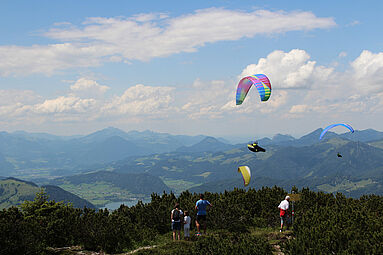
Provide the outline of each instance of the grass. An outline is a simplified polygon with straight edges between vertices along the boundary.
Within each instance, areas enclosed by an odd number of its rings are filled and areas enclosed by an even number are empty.
[[[211,172],[205,172],[203,173],[195,176],[200,176],[206,178],[211,174],[213,173]]]
[[[329,184],[324,184],[317,186],[318,189],[326,192],[331,193],[339,191],[351,191],[359,189],[364,187],[370,184],[372,184],[375,182],[374,181],[370,179],[367,179],[356,182],[354,182],[347,180],[346,180],[334,186]]]
[[[378,141],[369,143],[368,144],[370,145],[378,148],[383,149],[383,140]]]
[[[19,205],[19,203],[24,201],[20,201],[20,197],[30,196],[31,194],[35,194],[41,190],[39,187],[37,187],[27,184],[26,183],[13,180],[4,180],[0,182],[0,188],[4,189],[4,191],[0,197],[0,201],[6,201],[2,203],[0,203],[0,209],[9,208],[7,207],[15,206]]]
[[[183,180],[181,179],[173,179],[169,178],[161,177],[162,181],[177,194],[181,193],[183,191],[192,187],[196,186],[196,184],[192,182]]]
[[[65,190],[77,195],[78,196],[87,200],[96,206],[100,207],[111,202],[126,201],[133,199],[142,199],[146,197],[145,195],[141,194],[133,194],[128,191],[114,186],[109,183],[103,182],[98,182],[90,184],[83,183],[79,185],[67,184],[58,185]]]

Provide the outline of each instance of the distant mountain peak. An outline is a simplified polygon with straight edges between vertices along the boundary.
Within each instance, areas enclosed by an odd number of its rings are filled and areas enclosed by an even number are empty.
[[[111,126],[106,128],[105,128],[101,130],[95,132],[95,133],[100,132],[106,132],[111,133],[109,132],[118,133],[124,133],[126,132],[118,128],[112,127]]]
[[[313,131],[301,137],[311,136],[314,135],[318,135],[318,137],[319,139],[319,135],[322,133],[323,129],[324,128],[318,128]]]
[[[221,143],[220,141],[213,137],[209,136],[205,137],[200,143],[208,143],[206,142],[211,143]]]
[[[273,142],[277,142],[292,141],[296,139],[294,137],[290,135],[277,134],[273,136],[272,140]]]
[[[213,137],[209,136],[207,136],[201,141],[193,145],[188,147],[184,146],[179,148],[178,151],[191,152],[214,151],[219,151],[228,149],[232,149],[232,145],[224,143]]]

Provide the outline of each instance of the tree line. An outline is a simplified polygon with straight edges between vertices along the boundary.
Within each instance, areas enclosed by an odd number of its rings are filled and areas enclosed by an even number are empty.
[[[14,207],[0,211],[0,254],[49,254],[47,247],[59,247],[81,245],[84,249],[96,251],[102,250],[108,253],[118,253],[151,243],[159,236],[170,232],[170,213],[176,203],[180,204],[182,210],[188,210],[194,223],[196,213],[194,206],[200,195],[186,191],[177,196],[173,193],[153,194],[151,202],[146,204],[139,202],[136,206],[129,207],[122,205],[117,210],[111,211],[104,209],[97,210],[86,208],[81,209],[59,202],[49,201],[47,195],[43,192],[38,193],[33,201],[25,201],[20,208]],[[383,198],[379,196],[364,196],[359,199],[347,198],[341,194],[334,195],[302,189],[301,191],[295,190],[301,194],[301,200],[295,203],[295,219],[293,229],[293,238],[282,247],[286,254],[359,254],[362,250],[369,254],[383,254]],[[279,212],[277,206],[287,193],[283,188],[276,187],[246,190],[236,189],[222,193],[204,193],[206,199],[215,206],[208,212],[208,229],[214,230],[214,234],[199,238],[190,245],[183,243],[174,243],[164,254],[192,254],[272,254],[272,248],[265,238],[249,234],[253,229],[269,227],[279,229]],[[147,254],[143,251],[139,254]]]

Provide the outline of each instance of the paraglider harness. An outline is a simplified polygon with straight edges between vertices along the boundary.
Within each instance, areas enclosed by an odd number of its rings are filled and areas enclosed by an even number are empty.
[[[253,142],[255,143],[249,144],[247,145],[249,150],[255,152],[263,152],[267,151],[263,148],[259,146],[257,142]]]

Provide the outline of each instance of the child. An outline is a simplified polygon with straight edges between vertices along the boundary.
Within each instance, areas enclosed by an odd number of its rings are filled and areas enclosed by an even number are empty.
[[[184,216],[185,214],[184,219],[184,234],[185,240],[189,240],[190,236],[190,229],[191,217],[189,215],[188,211],[186,210],[185,209]]]

